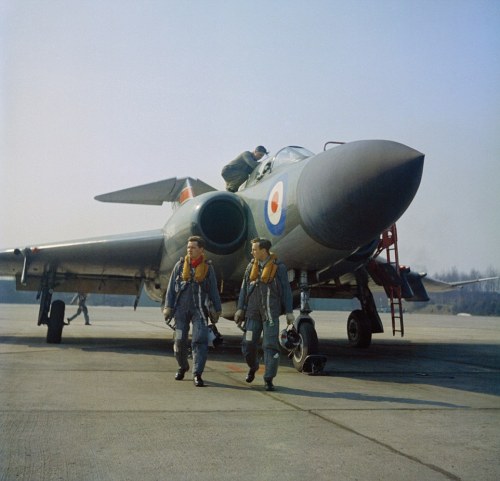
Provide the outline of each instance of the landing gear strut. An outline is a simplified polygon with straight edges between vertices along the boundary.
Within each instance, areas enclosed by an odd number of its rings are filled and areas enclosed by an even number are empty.
[[[310,374],[318,374],[323,370],[327,360],[326,356],[318,355],[318,339],[314,324],[314,320],[309,315],[311,311],[309,304],[309,287],[307,281],[307,272],[301,270],[300,279],[300,314],[295,321],[294,325],[300,337],[300,343],[297,347],[291,354],[294,367],[300,372],[304,372]]]

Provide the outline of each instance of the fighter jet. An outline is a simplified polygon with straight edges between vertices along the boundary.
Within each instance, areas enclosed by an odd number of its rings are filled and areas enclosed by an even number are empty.
[[[251,239],[259,236],[269,238],[278,257],[287,267],[298,315],[294,324],[302,342],[293,352],[293,364],[299,370],[320,370],[322,361],[318,353],[318,339],[311,313],[309,298],[357,298],[361,305],[348,316],[347,331],[349,342],[358,348],[370,346],[373,333],[384,332],[371,289],[383,289],[391,301],[393,332],[403,332],[401,300],[424,301],[429,299],[421,275],[400,267],[397,257],[397,235],[395,224],[411,203],[418,189],[423,172],[424,154],[402,144],[386,140],[363,140],[347,143],[325,144],[324,150],[316,155],[301,146],[288,146],[263,160],[237,193],[220,191],[196,178],[173,178],[97,196],[97,201],[157,205],[173,201],[175,209],[163,228],[158,230],[3,250],[0,254],[0,275],[16,277],[16,289],[37,291],[40,304],[38,323],[47,325],[47,342],[60,343],[64,324],[64,301],[51,299],[57,292],[75,292],[136,295],[136,305],[142,292],[162,304],[172,267],[185,253],[186,239],[193,234],[205,238],[207,255],[213,260],[223,304],[223,317],[232,320],[244,271],[251,256]],[[446,289],[451,285],[442,283],[439,287]]]

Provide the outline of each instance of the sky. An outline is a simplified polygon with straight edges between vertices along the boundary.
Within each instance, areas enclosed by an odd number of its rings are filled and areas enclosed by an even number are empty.
[[[192,176],[222,190],[221,167],[240,153],[261,144],[273,153],[287,145],[300,145],[319,153],[325,142],[384,138],[408,145],[426,154],[423,178],[416,198],[398,223],[400,261],[417,271],[438,272],[500,269],[500,2],[496,0],[175,0],[0,0],[0,249],[161,228],[171,214],[171,206],[142,206],[101,203],[93,199],[96,195],[172,177]]]

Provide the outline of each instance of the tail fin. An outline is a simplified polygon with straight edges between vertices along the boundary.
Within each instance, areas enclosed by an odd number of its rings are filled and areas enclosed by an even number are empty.
[[[186,178],[184,187],[183,188],[180,193],[178,200],[179,203],[182,204],[186,201],[190,199],[194,198],[193,188],[192,187],[189,178]]]
[[[152,183],[129,188],[109,193],[96,196],[95,199],[102,202],[127,203],[134,204],[157,205],[161,205],[165,202],[179,202],[181,204],[187,200],[203,193],[218,190],[198,179],[188,177],[186,178],[172,178]]]

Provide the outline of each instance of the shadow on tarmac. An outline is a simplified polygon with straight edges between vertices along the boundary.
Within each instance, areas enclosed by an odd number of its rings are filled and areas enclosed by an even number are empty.
[[[417,406],[430,406],[442,408],[464,408],[468,406],[442,402],[421,400],[417,399],[396,397],[392,396],[380,396],[368,395],[352,392],[322,392],[283,387],[279,387],[279,393],[297,396],[331,399],[342,399],[354,401],[380,402],[387,403],[394,403],[409,404]]]
[[[465,343],[430,343],[393,340],[379,342],[375,341],[369,349],[357,349],[350,347],[343,340],[322,340],[320,344],[320,352],[328,357],[325,369],[320,375],[389,383],[430,385],[500,396],[500,354],[497,344]],[[118,338],[114,337],[94,338],[80,338],[64,337],[62,344],[46,344],[45,337],[23,336],[0,336],[0,344],[24,346],[34,349],[78,349],[89,352],[159,356],[172,355],[172,338],[169,332],[164,338]],[[304,391],[285,388],[279,388],[281,393],[300,396],[311,396],[385,402],[393,402],[417,404],[425,402],[410,399],[379,396],[363,398],[363,394],[355,393],[331,393]],[[240,336],[224,336],[224,345],[209,350],[209,359],[226,362],[243,362],[240,345]],[[280,363],[281,367],[292,367],[292,362],[283,353]],[[461,407],[453,404],[434,403],[441,407]],[[234,386],[220,385],[229,388]]]

